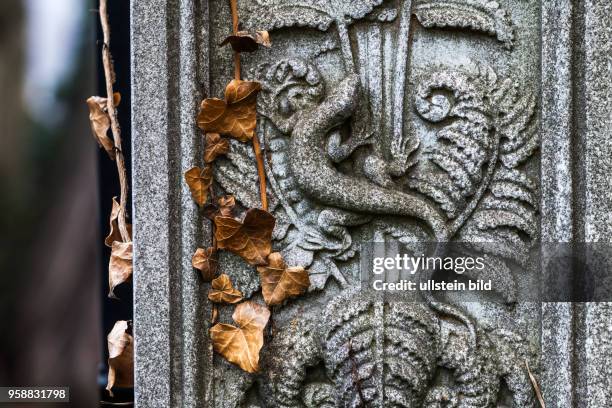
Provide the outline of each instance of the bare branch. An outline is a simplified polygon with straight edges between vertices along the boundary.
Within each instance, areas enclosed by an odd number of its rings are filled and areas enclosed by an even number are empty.
[[[127,173],[125,165],[125,159],[122,150],[122,145],[121,132],[117,116],[117,110],[114,102],[113,93],[114,95],[113,87],[115,80],[115,73],[110,48],[110,28],[107,9],[107,0],[100,0],[99,12],[103,35],[102,57],[106,83],[107,103],[107,111],[110,119],[115,151],[116,151],[116,162],[120,185],[120,208],[118,216],[118,226],[123,242],[131,242],[131,237],[127,227],[126,218],[126,212],[128,192],[128,186]]]

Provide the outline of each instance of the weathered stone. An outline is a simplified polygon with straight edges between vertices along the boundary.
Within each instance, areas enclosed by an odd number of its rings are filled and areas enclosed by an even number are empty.
[[[512,262],[523,267],[506,281],[509,288],[519,285],[536,260],[520,259],[540,242],[610,241],[612,133],[610,115],[610,6],[596,1],[377,0],[333,1],[240,0],[239,9],[244,29],[270,29],[273,47],[243,57],[243,77],[262,82],[257,133],[265,150],[271,212],[277,217],[273,246],[292,264],[309,268],[312,285],[309,294],[273,310],[274,327],[261,354],[262,373],[249,376],[211,352],[208,336],[210,306],[206,300],[207,287],[190,265],[191,255],[210,238],[210,226],[200,216],[181,177],[184,171],[201,162],[202,142],[194,120],[202,97],[220,97],[233,74],[232,50],[208,45],[220,43],[231,30],[229,1],[147,0],[132,4],[135,276],[136,399],[138,406],[275,407],[389,406],[532,407],[535,403],[533,388],[527,376],[526,360],[541,382],[548,405],[603,407],[610,398],[610,365],[604,360],[611,347],[612,315],[607,305],[460,303],[450,297],[425,295],[421,302],[400,302],[360,290],[360,243],[381,241],[386,248],[401,246],[416,253],[424,242],[497,242],[490,266],[505,272]],[[214,171],[219,190],[234,194],[243,209],[259,206],[257,174],[251,147],[232,141],[232,153],[218,160]],[[257,274],[233,255],[223,254],[220,267],[246,296],[262,303]],[[230,323],[231,307],[220,308],[219,320]]]

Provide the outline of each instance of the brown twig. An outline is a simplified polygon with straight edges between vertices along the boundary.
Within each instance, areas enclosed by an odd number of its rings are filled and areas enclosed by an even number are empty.
[[[267,188],[264,160],[259,140],[256,134],[252,139],[252,145],[256,159],[260,188],[260,197],[263,210],[268,211]],[[230,0],[232,19],[233,34],[235,35],[238,31],[239,23],[237,0]],[[236,81],[241,79],[241,61],[239,52],[234,52],[235,76]]]
[[[230,0],[230,4],[232,16],[232,24],[233,34],[236,35],[238,31],[239,23],[238,9],[237,4],[237,0]],[[235,51],[234,53],[234,57],[235,79],[240,81],[241,75],[241,60],[239,52]]]
[[[122,145],[121,132],[117,116],[117,111],[114,102],[114,96],[113,85],[115,81],[115,75],[110,48],[110,28],[107,9],[107,0],[100,0],[99,12],[101,25],[103,33],[103,38],[102,55],[106,86],[107,100],[107,110],[110,120],[116,155],[115,159],[120,183],[120,207],[118,215],[118,225],[121,237],[124,242],[130,242],[131,238],[127,227],[126,218],[126,214],[128,191],[128,182],[124,156],[122,150]]]
[[[268,207],[266,179],[264,160],[258,136],[255,134],[252,140],[253,144],[253,149],[256,157],[257,167],[259,177],[260,191],[260,196],[263,210],[268,211]]]
[[[529,377],[535,392],[541,408],[545,408],[545,402],[544,400],[539,386],[537,380],[531,371],[527,360],[525,360],[525,364],[528,374]]]
[[[217,250],[218,248],[217,241],[215,233],[216,228],[214,222],[211,223],[212,229],[212,246],[214,249],[213,257],[218,257]],[[218,316],[218,312],[217,305],[213,302],[211,312],[211,326],[215,324]],[[213,186],[211,185],[209,188],[209,193],[211,200],[213,204],[216,202],[216,198],[215,198]],[[216,275],[217,270],[214,274]],[[218,258],[216,259],[218,262]]]

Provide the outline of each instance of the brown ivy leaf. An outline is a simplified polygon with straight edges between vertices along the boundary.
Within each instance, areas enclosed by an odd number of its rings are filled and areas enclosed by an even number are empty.
[[[249,301],[238,305],[233,314],[232,318],[237,323],[238,327],[232,325],[219,323],[211,328],[210,332],[214,350],[230,362],[235,364],[245,371],[252,373],[257,372],[259,368],[259,352],[263,345],[263,331],[270,317],[270,313],[266,306]]]
[[[217,244],[220,249],[226,249],[240,256],[251,265],[263,265],[267,264],[267,257],[271,251],[271,238],[275,223],[275,217],[266,211],[259,209],[251,209],[246,212],[243,222],[230,217],[216,216],[214,220],[216,226],[215,235],[217,240]]]
[[[193,198],[199,206],[203,206],[206,202],[208,198],[209,187],[211,186],[213,179],[212,166],[206,166],[203,170],[198,167],[194,167],[185,173],[185,179],[190,189]]]
[[[223,274],[218,277],[212,281],[212,288],[209,292],[208,296],[209,300],[215,303],[219,303],[234,304],[239,302],[244,298],[241,292],[233,287],[233,285],[229,276],[225,274]]]
[[[220,215],[224,217],[231,217],[233,212],[233,210],[236,204],[235,197],[232,195],[228,195],[221,197],[218,199],[219,211]]]
[[[107,135],[111,125],[109,116],[106,110],[107,99],[96,96],[92,96],[86,100],[88,105],[90,114],[89,116],[92,132],[95,139],[101,147],[105,149],[110,158],[113,160],[115,159],[114,141]]]
[[[215,161],[217,157],[223,155],[227,154],[230,150],[230,145],[228,140],[223,138],[217,133],[206,133],[206,146],[204,155],[204,159],[206,163],[211,163]]]
[[[246,31],[240,31],[235,34],[229,36],[219,45],[222,46],[229,44],[235,52],[253,52],[257,50],[259,46],[270,47],[271,45],[270,36],[267,31],[256,31],[254,35]]]
[[[133,363],[134,359],[133,352],[133,337],[128,332],[130,323],[126,321],[117,321],[112,330],[107,336],[107,340],[109,356],[108,362],[109,366],[107,389],[112,398],[113,394],[112,389],[114,386],[126,388],[133,387],[134,383],[133,376]]]
[[[114,294],[114,289],[119,285],[127,281],[132,277],[133,269],[133,242],[122,243],[124,242],[114,241],[112,245],[111,255],[109,265],[109,297],[116,298]]]
[[[214,220],[214,218],[220,214],[219,210],[220,210],[219,206],[217,204],[213,203],[208,203],[203,207],[202,212],[203,215],[210,220]]]
[[[211,247],[206,249],[198,248],[192,258],[192,264],[194,268],[199,270],[201,274],[204,281],[208,282],[214,279],[218,266],[218,261],[216,255],[216,250]]]
[[[280,253],[276,252],[268,255],[268,265],[256,267],[259,273],[261,278],[262,291],[265,302],[269,305],[281,305],[286,299],[299,296],[305,292],[310,287],[309,273],[302,267],[288,267]]]
[[[199,127],[205,132],[217,133],[231,136],[243,142],[247,142],[253,138],[256,125],[256,108],[257,94],[261,89],[261,85],[257,82],[242,81],[234,79],[227,86],[225,92],[225,100],[214,98],[203,100],[197,120]]]
[[[224,217],[233,217],[233,210],[235,206],[235,199],[233,195],[228,195],[222,197],[218,199],[217,203],[213,203],[207,204],[203,209],[203,215],[213,221],[216,216],[220,215]]]
[[[112,243],[115,241],[121,242],[122,240],[118,225],[118,218],[120,207],[117,197],[113,197],[112,202],[112,208],[109,223],[110,227],[110,231],[106,238],[104,242],[107,247],[112,247]],[[132,225],[127,223],[127,229],[131,238],[132,235]]]

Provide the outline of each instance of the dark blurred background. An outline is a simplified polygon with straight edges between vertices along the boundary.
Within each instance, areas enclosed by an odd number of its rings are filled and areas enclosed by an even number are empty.
[[[110,398],[103,390],[106,384],[106,335],[116,320],[131,318],[132,297],[129,285],[117,292],[122,301],[107,299],[106,269],[109,253],[102,241],[107,232],[111,200],[119,192],[115,165],[97,147],[89,128],[86,98],[103,92],[101,71],[99,67],[100,35],[96,0],[0,0],[0,118],[0,386],[62,385],[71,387],[71,407],[93,407]],[[128,164],[130,160],[129,140],[129,0],[109,0],[113,40],[111,44],[117,71],[117,90],[123,95],[119,112]],[[128,393],[118,393],[118,400],[130,399]]]

